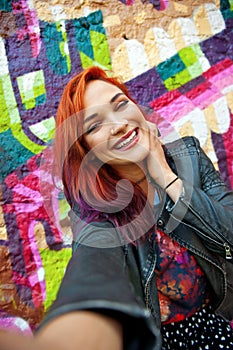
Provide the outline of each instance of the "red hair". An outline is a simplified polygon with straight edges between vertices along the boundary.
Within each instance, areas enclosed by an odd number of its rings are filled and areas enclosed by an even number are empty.
[[[87,85],[90,81],[97,80],[102,80],[116,86],[131,100],[136,103],[131,97],[125,85],[117,78],[110,76],[110,71],[109,73],[98,67],[94,66],[84,70],[69,81],[64,90],[58,108],[56,118],[56,127],[54,144],[55,156],[55,168],[62,179],[65,195],[72,209],[73,204],[78,202],[81,207],[85,207],[88,203],[88,209],[85,215],[90,215],[90,212],[103,212],[105,211],[101,205],[105,204],[104,208],[110,210],[109,212],[114,213],[118,212],[119,218],[119,207],[121,207],[128,201],[125,187],[121,192],[122,197],[116,206],[115,200],[119,197],[116,191],[116,184],[120,180],[120,176],[107,164],[98,165],[94,162],[88,162],[86,156],[89,150],[82,135],[83,133],[83,124],[84,96]],[[123,215],[123,221],[130,221],[135,215],[139,214],[142,206],[135,203],[136,195],[133,202]],[[140,193],[142,199],[143,193],[139,186],[135,186],[135,194]],[[92,207],[93,202],[98,207]],[[82,172],[84,163],[86,168]],[[100,168],[99,169],[96,175],[96,168]],[[146,200],[144,197],[143,201],[145,205]],[[131,195],[132,200],[132,192],[127,196]]]
[[[56,166],[62,179],[68,201],[78,200],[79,186],[80,181],[85,186],[88,182],[88,189],[91,191],[92,195],[96,192],[96,185],[103,198],[106,199],[112,194],[105,182],[112,183],[112,173],[110,176],[104,169],[100,169],[100,176],[97,177],[97,183],[86,181],[91,169],[87,169],[85,173],[79,173],[79,170],[84,158],[89,151],[82,137],[83,130],[82,123],[83,125],[84,96],[86,89],[88,83],[93,80],[103,80],[118,87],[126,96],[132,100],[127,89],[124,84],[120,82],[117,78],[109,76],[106,71],[96,66],[88,68],[77,75],[67,84],[63,92],[56,115],[56,127],[54,147],[56,161]],[[92,167],[90,163],[88,167]],[[83,176],[82,180],[79,176]],[[84,192],[86,192],[86,188],[84,188]]]

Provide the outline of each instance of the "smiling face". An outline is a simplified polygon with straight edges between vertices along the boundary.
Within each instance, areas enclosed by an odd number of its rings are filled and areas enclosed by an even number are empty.
[[[88,83],[84,97],[84,103],[85,107],[83,127],[84,137],[89,149],[93,151],[96,157],[105,163],[107,162],[120,171],[120,167],[134,163],[139,165],[147,157],[149,150],[148,128],[147,123],[142,113],[136,104],[131,101],[118,87],[114,85],[101,80],[93,80]]]

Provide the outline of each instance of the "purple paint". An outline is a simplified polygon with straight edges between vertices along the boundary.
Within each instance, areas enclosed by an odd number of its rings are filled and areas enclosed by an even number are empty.
[[[144,73],[137,77],[127,82],[126,83],[126,87],[127,86],[131,94],[131,95],[138,103],[139,104],[143,106],[149,106],[151,101],[152,101],[163,94],[167,92],[167,89],[166,89],[162,80],[156,70],[156,69],[153,68]]]

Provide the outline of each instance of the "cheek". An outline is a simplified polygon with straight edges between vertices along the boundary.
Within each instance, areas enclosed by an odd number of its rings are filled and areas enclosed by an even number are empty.
[[[132,103],[127,110],[127,112],[132,118],[136,119],[142,124],[146,124],[146,121],[144,116],[142,112],[137,105],[136,105]]]
[[[144,126],[140,129],[141,135],[141,141],[140,143],[147,149],[149,149],[150,143],[149,135],[147,125],[142,125]]]
[[[101,159],[101,157],[100,156],[106,153],[107,143],[105,140],[104,142],[102,136],[100,139],[98,136],[94,136],[88,141],[89,148],[97,157]]]

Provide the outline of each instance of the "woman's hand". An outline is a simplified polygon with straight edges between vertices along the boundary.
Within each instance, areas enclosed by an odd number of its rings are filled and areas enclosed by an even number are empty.
[[[149,173],[151,177],[160,187],[165,188],[169,182],[171,182],[176,176],[167,163],[163,149],[162,144],[158,136],[158,130],[155,124],[151,123],[152,122],[147,122],[148,126],[148,130],[150,146],[150,151],[149,155],[147,159],[147,166]]]
[[[150,152],[147,158],[147,168],[150,176],[161,188],[165,189],[177,176],[172,170],[166,160],[164,152],[161,141],[158,136],[158,130],[155,124],[147,121],[150,146]],[[176,202],[180,195],[182,191],[183,186],[182,185],[182,181],[179,179],[166,189],[166,191],[173,201]]]

